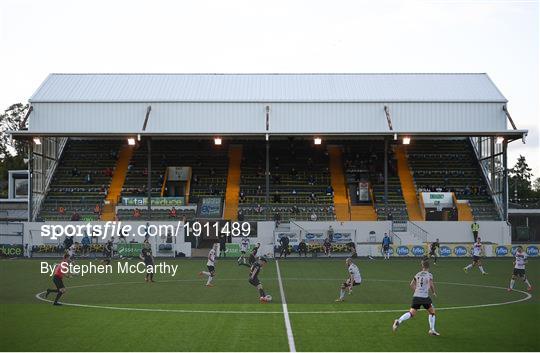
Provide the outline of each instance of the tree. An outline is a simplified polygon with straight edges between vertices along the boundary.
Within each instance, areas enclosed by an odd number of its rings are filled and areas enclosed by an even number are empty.
[[[0,116],[0,160],[2,160],[8,156],[25,155],[25,143],[17,140],[12,140],[7,131],[15,131],[22,130],[27,128],[27,123],[24,119],[29,109],[29,104],[16,103],[7,108]]]
[[[538,196],[540,196],[540,177],[539,177],[535,179],[532,186],[533,190],[537,193]]]
[[[510,177],[509,187],[510,189],[510,195],[514,198],[517,190],[517,198],[522,199],[532,197],[534,193],[532,190],[531,180],[534,175],[531,173],[532,169],[528,165],[524,156],[520,155],[514,167],[509,171]]]
[[[28,104],[17,103],[12,105],[6,109],[4,113],[0,115],[0,197],[7,197],[7,186],[8,170],[27,169],[26,163],[24,161],[27,154],[25,143],[17,140],[12,140],[7,131],[16,131],[28,128],[24,119],[29,108]]]

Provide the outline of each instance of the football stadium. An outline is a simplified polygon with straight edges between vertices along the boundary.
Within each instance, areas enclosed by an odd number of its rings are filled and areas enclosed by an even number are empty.
[[[538,335],[540,304],[537,293],[540,275],[538,234],[523,241],[512,229],[507,151],[510,145],[524,143],[528,132],[515,125],[503,91],[486,73],[212,74],[50,74],[29,98],[23,129],[11,131],[12,138],[28,150],[28,169],[9,172],[14,194],[25,184],[22,216],[7,217],[0,232],[2,285],[0,296],[1,351],[533,351],[540,350]]]

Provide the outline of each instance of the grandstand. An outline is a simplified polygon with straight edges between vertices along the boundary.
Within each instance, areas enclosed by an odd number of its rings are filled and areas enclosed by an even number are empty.
[[[468,224],[474,220],[495,223],[504,228],[508,215],[506,156],[508,143],[523,138],[528,132],[515,128],[507,108],[507,101],[486,74],[51,74],[31,98],[28,130],[12,132],[14,137],[27,140],[32,151],[29,221],[165,221],[178,220],[189,221],[211,219],[258,222],[260,232],[268,222],[274,230],[293,232],[296,226],[303,235],[333,226],[354,230],[357,243],[378,240],[385,228],[404,243],[430,241],[430,221],[452,220],[462,233],[457,239],[468,239]]]

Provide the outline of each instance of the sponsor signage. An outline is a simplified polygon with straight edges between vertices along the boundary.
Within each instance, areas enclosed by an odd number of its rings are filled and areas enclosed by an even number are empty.
[[[122,244],[124,243],[121,243],[117,244],[117,249],[116,249],[119,255],[123,257],[138,257],[140,254],[143,248],[143,244],[141,243],[130,243]]]
[[[532,257],[536,257],[539,256],[539,247],[536,245],[531,245],[524,247],[524,248],[528,256]]]
[[[458,246],[454,246],[453,251],[454,256],[460,257],[467,256],[468,254],[468,250],[466,246],[460,245],[456,245]]]
[[[439,256],[443,257],[447,257],[452,256],[452,250],[449,246],[443,245],[439,247]]]
[[[199,202],[198,213],[198,218],[222,218],[222,197],[202,197]]]
[[[436,206],[445,207],[453,207],[453,198],[451,192],[422,192],[422,199],[424,203],[425,207],[429,208],[438,207]]]
[[[185,206],[185,197],[152,197],[151,202],[152,206]],[[122,197],[122,204],[125,206],[148,206],[148,197]]]
[[[508,256],[511,252],[507,246],[497,246],[495,250],[495,255],[498,257],[504,256]]]
[[[226,254],[229,256],[238,257],[241,255],[240,248],[240,244],[238,243],[229,243],[227,244],[226,245]],[[250,254],[252,250],[255,246],[254,244],[250,244],[246,253],[246,257]]]
[[[390,256],[394,255],[394,248],[393,246],[389,246],[389,247],[388,251]],[[379,253],[383,254],[383,247],[381,246],[379,246]]]
[[[24,248],[22,244],[15,244],[17,245],[9,244],[0,244],[0,252],[1,256],[10,257],[23,257],[24,255]]]
[[[285,236],[289,238],[289,245],[291,246],[298,245],[300,241],[299,240],[299,234],[296,232],[274,232],[275,240],[275,246],[277,247],[281,246],[279,242],[281,238]]]
[[[427,254],[424,247],[422,246],[413,246],[411,251],[414,256],[417,257],[421,257]]]
[[[408,246],[398,246],[396,250],[397,255],[400,256],[409,256],[409,253],[410,251]]]

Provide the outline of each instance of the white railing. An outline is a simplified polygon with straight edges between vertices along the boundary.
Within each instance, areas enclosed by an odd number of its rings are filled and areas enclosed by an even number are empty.
[[[409,220],[408,225],[408,230],[413,236],[414,237],[424,243],[426,243],[427,242],[430,235],[429,232],[428,232],[415,223]]]

